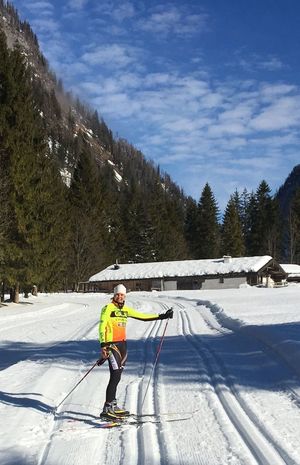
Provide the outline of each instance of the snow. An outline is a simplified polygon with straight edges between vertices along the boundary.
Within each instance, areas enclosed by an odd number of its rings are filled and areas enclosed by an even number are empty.
[[[87,135],[88,136],[92,138],[93,136],[94,138],[94,134],[92,130],[90,129],[86,129],[86,131],[85,131]]]
[[[294,264],[282,264],[281,266],[285,272],[290,276],[288,277],[300,277],[300,265]]]
[[[213,275],[246,272],[257,272],[273,258],[270,256],[256,256],[252,257],[239,257],[237,258],[225,257],[217,259],[195,260],[173,261],[143,263],[121,264],[117,266],[111,265],[102,271],[90,277],[89,281],[107,281],[122,280],[139,279],[158,278],[163,277]]]
[[[293,284],[283,288],[249,288],[207,291],[134,292],[127,295],[127,303],[140,311],[160,313],[173,306],[174,319],[149,322],[128,320],[127,330],[129,357],[118,391],[118,403],[137,413],[151,413],[140,426],[129,425],[109,430],[97,428],[99,412],[103,405],[109,372],[106,365],[94,368],[56,411],[58,405],[94,364],[99,355],[98,322],[101,308],[112,296],[103,294],[41,294],[36,297],[22,298],[20,304],[7,303],[0,308],[0,465],[115,465],[136,464],[209,465],[300,464],[300,285]],[[153,368],[159,342],[165,328],[166,333],[157,365]],[[142,410],[142,402],[150,378],[150,383]]]
[[[71,172],[66,168],[64,168],[60,170],[60,174],[63,179],[64,182],[67,187],[70,187],[72,179],[72,175]]]
[[[121,182],[123,178],[122,177],[114,168],[113,172],[114,170],[114,175],[117,182]]]

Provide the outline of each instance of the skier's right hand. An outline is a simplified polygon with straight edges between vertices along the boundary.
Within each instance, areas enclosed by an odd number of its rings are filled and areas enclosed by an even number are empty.
[[[99,360],[97,361],[97,365],[100,366],[109,358],[110,348],[110,346],[109,345],[101,347],[100,356]]]
[[[110,351],[110,346],[109,345],[101,347],[101,352],[102,358],[107,359],[109,357]]]

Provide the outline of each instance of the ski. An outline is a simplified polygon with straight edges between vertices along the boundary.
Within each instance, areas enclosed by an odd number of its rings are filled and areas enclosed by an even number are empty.
[[[113,419],[109,418],[105,419],[101,418],[96,419],[91,422],[88,422],[88,428],[95,429],[99,428],[104,429],[119,428],[127,426],[134,426],[138,427],[147,424],[160,424],[165,422],[169,422],[189,420],[192,416],[190,413],[187,417],[167,418],[171,415],[178,415],[181,413],[168,413],[158,414],[154,413],[142,414],[132,414],[125,416],[120,416]],[[81,419],[74,419],[70,420],[69,418],[68,422],[81,422],[85,423],[85,421]]]
[[[113,422],[110,421],[97,423],[93,425],[93,428],[112,428],[116,427],[133,426],[139,426],[148,423],[153,423],[158,424],[156,423],[161,423],[161,420],[157,419],[137,419],[128,417],[123,419],[119,419]]]
[[[179,412],[177,413],[168,413],[158,414],[154,413],[142,414],[132,414],[128,417],[126,418],[131,418],[137,421],[142,420],[146,422],[150,422],[153,418],[153,422],[163,422],[161,421],[168,422],[183,421],[191,419],[193,415],[192,413],[188,413],[183,416],[184,414]]]
[[[122,424],[122,423],[114,421],[103,421],[105,422],[97,423],[97,425],[94,425],[94,427],[106,429],[117,427],[121,426]]]
[[[105,420],[100,417],[100,420],[109,422],[107,423],[114,422],[118,424],[115,426],[132,425],[141,425],[147,423],[153,423],[170,422],[175,422],[189,420],[192,415],[189,415],[185,417],[181,416],[176,418],[168,418],[168,416],[173,414],[162,414],[164,415],[153,413],[147,414],[130,414],[126,416],[118,416],[115,420],[109,419]]]

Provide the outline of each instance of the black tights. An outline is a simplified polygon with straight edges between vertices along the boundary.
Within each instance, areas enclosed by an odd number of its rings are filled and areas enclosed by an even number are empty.
[[[113,343],[111,347],[111,350],[108,361],[109,361],[110,377],[109,382],[107,386],[106,393],[106,402],[111,402],[116,399],[116,395],[117,387],[120,381],[122,373],[127,357],[127,349],[126,340],[121,342]]]

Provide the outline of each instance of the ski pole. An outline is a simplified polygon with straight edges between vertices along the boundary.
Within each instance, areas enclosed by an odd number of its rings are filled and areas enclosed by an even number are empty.
[[[108,359],[104,358],[100,360],[97,360],[93,365],[77,383],[71,390],[63,399],[55,408],[54,411],[56,412],[57,410],[63,403],[71,394],[78,386],[88,375],[95,367],[96,365],[100,366]]]
[[[152,378],[154,370],[157,364],[158,360],[162,347],[162,346],[167,328],[169,321],[170,318],[168,318],[161,338],[158,346],[154,363],[152,367],[152,368],[147,386],[145,392],[144,396],[142,401],[141,408],[143,408],[144,402],[149,388],[150,382]]]

